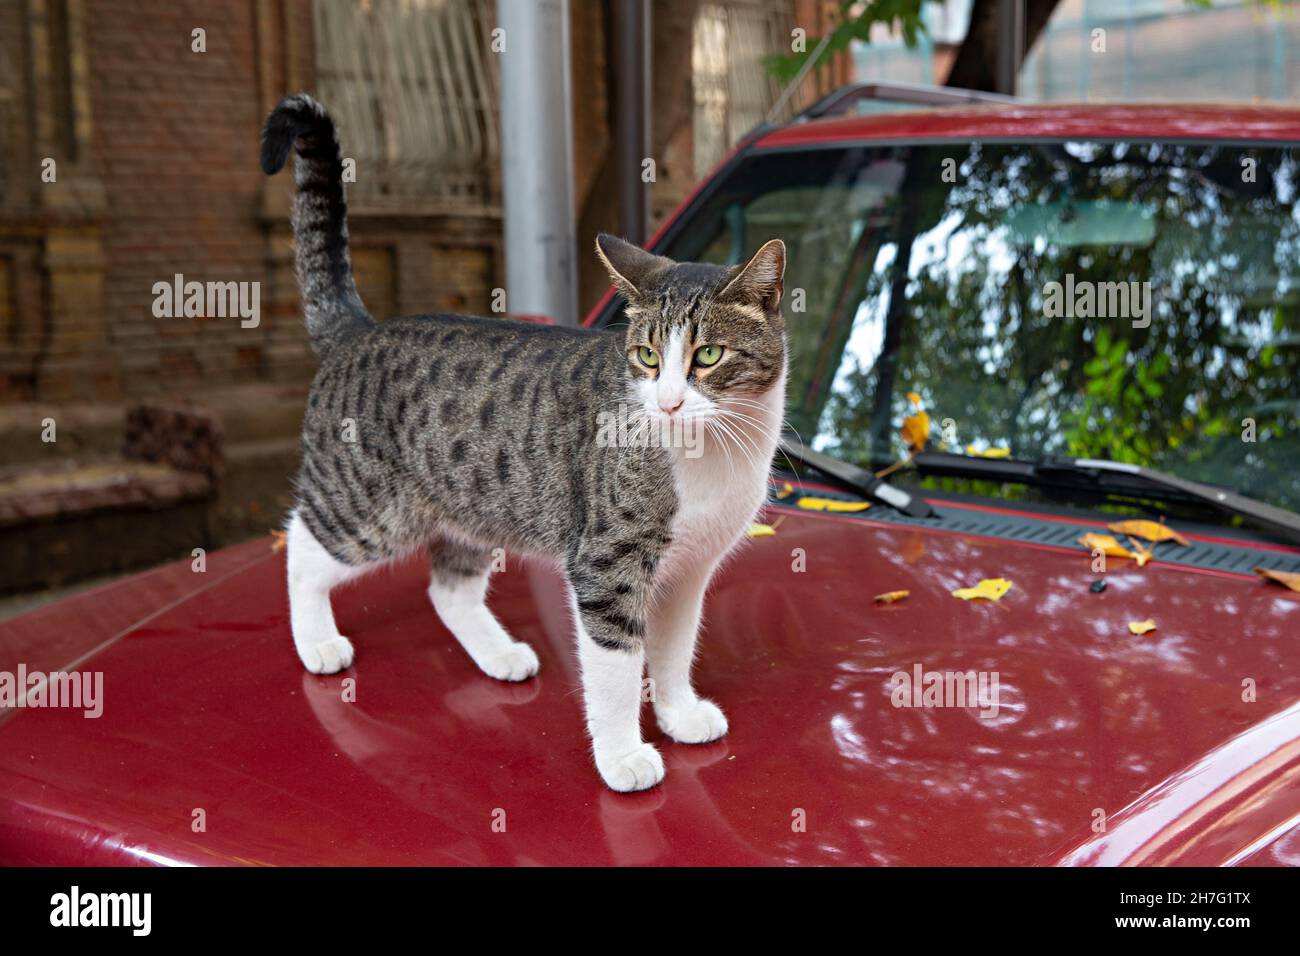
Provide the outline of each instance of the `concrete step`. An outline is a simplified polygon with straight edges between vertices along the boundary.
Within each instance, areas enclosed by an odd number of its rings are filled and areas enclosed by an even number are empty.
[[[0,407],[0,466],[49,463],[56,460],[106,458],[120,454],[124,439],[127,410],[133,405],[154,400],[145,398],[111,403],[83,404],[13,403]],[[307,394],[307,386],[254,383],[202,391],[178,402],[215,412],[221,420],[227,445],[299,436]],[[54,421],[52,436],[47,421]]]
[[[121,455],[126,442],[127,405],[9,406],[0,411],[0,593],[28,592],[141,568],[190,554],[195,546],[211,550],[281,528],[292,502],[292,479],[298,467],[298,439],[306,388],[259,384],[209,391],[192,403],[221,420],[224,432],[223,462],[214,481],[158,463],[128,462]],[[40,441],[41,419],[54,417],[56,442]]]

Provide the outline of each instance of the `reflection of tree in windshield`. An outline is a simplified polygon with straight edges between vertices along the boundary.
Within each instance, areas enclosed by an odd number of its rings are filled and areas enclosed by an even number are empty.
[[[853,328],[839,339],[830,388],[810,366],[826,366],[825,341],[798,351],[791,379],[792,421],[835,455],[880,463],[902,455],[895,427],[905,413],[905,391],[920,391],[936,423],[951,418],[959,445],[1009,447],[1017,457],[1065,454],[1131,461],[1231,487],[1290,508],[1300,508],[1300,443],[1295,385],[1300,358],[1294,287],[1300,248],[1294,158],[1289,150],[1255,147],[1105,143],[914,147],[905,156],[908,171],[897,194],[858,230],[853,251],[841,250],[835,261],[853,289],[841,317],[809,310],[807,321]],[[1044,288],[1069,278],[1075,288],[1088,283],[1150,283],[1150,326],[1134,329],[1133,302],[1123,316],[1048,315]],[[806,281],[798,236],[792,244],[790,286]],[[1242,441],[1246,418],[1255,421],[1255,443]],[[853,258],[870,265],[853,277]]]

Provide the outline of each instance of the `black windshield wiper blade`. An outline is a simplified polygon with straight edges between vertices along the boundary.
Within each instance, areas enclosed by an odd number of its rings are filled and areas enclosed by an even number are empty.
[[[869,471],[852,464],[810,449],[797,438],[784,434],[779,445],[780,450],[791,459],[802,463],[826,475],[847,488],[867,498],[887,505],[911,517],[924,518],[937,516],[935,510],[925,501],[881,480]]]
[[[965,477],[1090,490],[1199,504],[1242,519],[1293,542],[1300,543],[1300,515],[1237,493],[1140,466],[1102,459],[1049,457],[1036,461],[982,458],[925,451],[915,456],[914,461],[921,473],[938,476]]]

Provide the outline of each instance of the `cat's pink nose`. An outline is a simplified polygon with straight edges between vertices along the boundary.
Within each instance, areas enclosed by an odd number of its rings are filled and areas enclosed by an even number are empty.
[[[680,409],[684,402],[684,398],[678,398],[676,399],[660,399],[659,404],[661,409],[668,414],[671,415]]]

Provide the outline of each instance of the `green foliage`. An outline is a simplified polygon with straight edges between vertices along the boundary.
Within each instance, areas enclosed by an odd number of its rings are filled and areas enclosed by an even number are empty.
[[[1084,366],[1086,378],[1083,403],[1067,415],[1063,424],[1069,454],[1076,457],[1101,458],[1145,465],[1162,452],[1158,442],[1175,447],[1185,436],[1187,422],[1163,420],[1165,434],[1152,434],[1142,427],[1158,399],[1164,395],[1165,387],[1160,380],[1169,372],[1171,364],[1168,353],[1160,353],[1148,364],[1129,363],[1130,343],[1125,337],[1112,341],[1107,328],[1101,327],[1094,338],[1095,354]]]
[[[819,55],[819,62],[826,62],[833,54],[847,49],[851,41],[856,40],[869,44],[872,30],[876,24],[883,24],[900,31],[908,48],[915,46],[920,35],[926,30],[921,14],[923,4],[939,0],[870,0],[855,14],[851,11],[858,4],[858,0],[840,0],[841,23],[830,33],[828,43]],[[807,36],[806,49],[798,53],[768,55],[763,61],[765,67],[782,84],[788,83],[796,76],[824,38]]]

